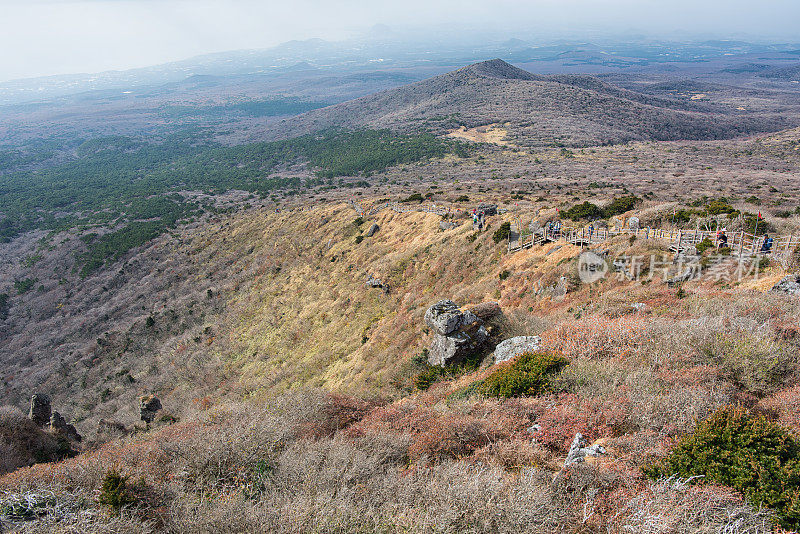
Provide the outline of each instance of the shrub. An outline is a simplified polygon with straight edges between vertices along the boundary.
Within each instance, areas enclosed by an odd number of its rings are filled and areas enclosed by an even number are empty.
[[[691,434],[685,437],[673,450],[670,455],[659,463],[644,469],[645,474],[652,478],[675,475],[684,477],[701,476],[705,482],[713,482],[729,486],[743,493],[747,499],[755,505],[763,505],[777,512],[784,527],[791,528],[800,527],[800,444],[785,429],[761,416],[754,415],[741,408],[729,406],[717,411]]]
[[[18,294],[23,294],[31,290],[37,281],[38,283],[38,279],[33,279],[28,278],[21,280],[14,280],[14,287]]]
[[[713,215],[729,214],[736,213],[737,210],[725,201],[723,200],[711,200],[706,206],[706,210],[708,214]]]
[[[420,390],[426,390],[442,376],[442,371],[440,367],[428,366],[428,368],[414,376],[413,381],[414,387]]]
[[[592,219],[596,219],[602,217],[602,210],[596,205],[587,201],[580,204],[575,205],[562,213],[563,217],[573,220]]]
[[[521,355],[512,361],[507,363],[501,364],[500,368],[489,375],[480,389],[481,393],[488,396],[505,398],[518,396],[539,395],[551,391],[551,378],[570,362],[567,359],[557,354],[551,353],[532,353],[528,352]]]
[[[510,230],[510,222],[503,222],[500,226],[493,234],[493,240],[495,243],[499,243],[504,240],[509,238]]]
[[[758,214],[746,214],[744,217],[744,231],[758,236],[762,236],[768,233],[774,233],[776,230],[773,224],[766,221]]]
[[[499,278],[502,281],[508,279],[511,273],[507,270],[504,270],[498,274]]]
[[[713,242],[707,237],[705,239],[696,245],[696,249],[698,254],[703,254],[706,250],[714,248]]]
[[[642,199],[632,195],[630,196],[620,197],[615,199],[607,206],[602,211],[602,215],[604,218],[608,218],[628,212],[642,202]]]
[[[103,481],[98,498],[98,502],[109,506],[113,511],[118,512],[123,507],[135,502],[135,498],[127,486],[127,477],[124,477],[114,470],[109,470],[106,474]]]
[[[360,244],[364,239],[364,236],[362,235],[358,235],[357,237],[356,235],[355,242],[356,244]]]
[[[424,200],[423,196],[419,193],[414,193],[403,199],[400,201],[404,203],[417,202],[421,202]]]

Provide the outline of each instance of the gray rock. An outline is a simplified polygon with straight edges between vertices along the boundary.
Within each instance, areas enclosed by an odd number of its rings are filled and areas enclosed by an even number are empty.
[[[162,409],[161,403],[158,397],[151,395],[141,396],[139,400],[140,412],[141,420],[149,424],[154,420],[156,413]]]
[[[458,362],[480,350],[488,338],[488,333],[485,328],[481,325],[471,333],[459,330],[448,335],[435,334],[428,355],[428,363],[433,366],[437,366],[444,367]]]
[[[800,296],[800,275],[790,275],[785,277],[774,286],[771,290],[771,292],[782,293],[795,296]]]
[[[571,446],[564,464],[564,468],[576,463],[584,462],[587,456],[595,457],[606,453],[605,448],[601,445],[596,445],[586,446],[586,442],[581,433],[577,433]]]
[[[537,336],[518,336],[503,341],[497,345],[494,352],[495,358],[495,363],[501,363],[514,358],[526,352],[534,352],[539,349],[541,342],[541,338]]]
[[[49,396],[44,394],[34,394],[31,398],[30,404],[29,419],[42,428],[50,423],[51,413],[51,401]]]
[[[64,417],[60,415],[57,411],[52,413],[50,420],[50,430],[55,433],[63,436],[69,440],[77,442],[80,442],[82,438],[73,425],[67,423]]]
[[[379,229],[379,225],[375,223],[373,223],[370,227],[366,233],[366,237],[372,237]]]
[[[442,300],[430,307],[425,314],[425,321],[427,325],[440,335],[447,335],[453,332],[461,326],[463,314],[455,303],[450,300]]]
[[[439,225],[440,230],[445,231],[453,229],[457,227],[457,225],[455,222],[447,221],[441,221],[440,220]]]
[[[443,300],[430,307],[425,314],[425,321],[434,331],[434,337],[428,355],[428,364],[436,366],[446,366],[457,362],[481,350],[490,336],[483,324],[483,320],[471,311],[461,311],[456,304],[449,300]]]

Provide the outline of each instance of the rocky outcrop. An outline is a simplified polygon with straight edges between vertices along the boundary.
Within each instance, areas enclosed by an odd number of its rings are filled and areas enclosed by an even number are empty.
[[[774,286],[771,290],[773,292],[786,294],[796,296],[800,296],[800,275],[791,275],[785,277]]]
[[[495,358],[495,363],[501,363],[512,359],[526,352],[534,352],[539,349],[541,342],[541,338],[537,336],[518,336],[503,341],[497,345],[494,352]]]
[[[37,426],[44,427],[50,423],[51,415],[51,401],[49,396],[44,394],[34,394],[31,398],[30,404],[29,417]]]
[[[152,423],[156,415],[162,408],[161,402],[157,396],[150,395],[139,397],[140,417],[142,421],[148,424]]]
[[[601,444],[595,444],[588,446],[582,434],[577,433],[574,439],[564,464],[564,468],[577,463],[585,462],[586,457],[595,457],[606,454],[606,450]]]
[[[429,308],[425,315],[425,322],[434,332],[434,338],[428,354],[428,361],[430,365],[442,367],[456,363],[471,355],[483,349],[489,335],[480,318],[470,311],[461,311],[455,303],[449,300],[442,300]]]
[[[373,223],[369,228],[364,236],[368,237],[372,237],[379,229],[379,225],[377,223]]]
[[[444,221],[444,220],[439,222],[439,226],[440,230],[445,231],[453,229],[457,227],[457,223],[449,221]]]
[[[80,442],[82,438],[73,425],[67,423],[64,417],[55,410],[51,415],[49,423],[50,429],[53,433],[60,435],[71,441]]]

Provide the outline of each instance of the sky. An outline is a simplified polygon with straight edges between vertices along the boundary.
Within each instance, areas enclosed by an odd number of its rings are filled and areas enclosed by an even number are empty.
[[[461,28],[507,31],[510,35],[591,31],[619,32],[632,30],[661,35],[706,35],[713,38],[742,37],[765,40],[799,40],[800,30],[800,0],[541,0],[280,0],[0,0],[0,81],[48,75],[118,70],[153,65],[211,52],[270,47],[292,39],[320,38],[338,40],[356,36],[378,23],[394,28]]]

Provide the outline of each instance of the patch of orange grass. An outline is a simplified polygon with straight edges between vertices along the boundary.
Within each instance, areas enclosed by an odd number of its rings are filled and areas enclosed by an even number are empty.
[[[554,329],[542,333],[542,349],[560,352],[569,358],[592,357],[625,357],[638,354],[642,344],[646,339],[646,329],[650,322],[648,318],[637,315],[627,315],[616,318],[607,318],[596,314],[585,319],[561,323]]]

